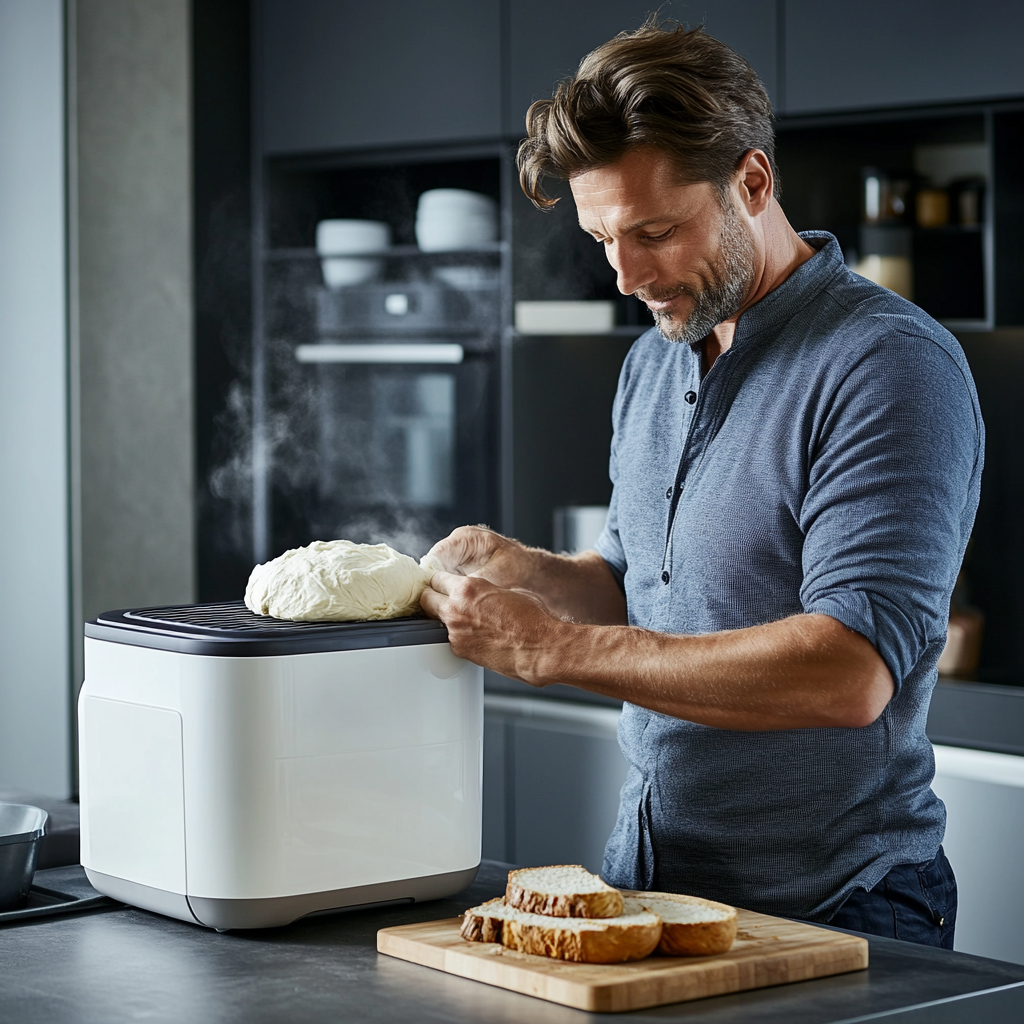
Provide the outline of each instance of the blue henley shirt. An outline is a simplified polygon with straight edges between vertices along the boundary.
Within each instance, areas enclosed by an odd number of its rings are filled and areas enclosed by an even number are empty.
[[[700,353],[650,330],[637,341],[624,362],[614,406],[610,475],[614,486],[608,523],[596,547],[625,587],[630,623],[650,630],[691,635],[743,628],[801,613],[826,613],[869,639],[890,669],[897,691],[877,721],[866,727],[747,732],[706,727],[625,703],[619,727],[620,746],[629,766],[616,825],[605,852],[604,875],[614,886],[688,892],[767,913],[827,921],[855,888],[871,889],[893,866],[931,860],[945,833],[945,808],[930,788],[935,764],[924,724],[947,628],[950,596],[977,510],[983,459],[984,428],[969,367],[955,338],[912,304],[850,272],[832,235],[811,231],[801,236],[820,251],[739,318],[733,343],[702,379]]]

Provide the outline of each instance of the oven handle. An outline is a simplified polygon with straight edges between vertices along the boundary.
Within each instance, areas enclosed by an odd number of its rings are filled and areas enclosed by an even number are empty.
[[[429,343],[411,344],[303,344],[296,347],[296,359],[302,363],[414,364],[461,364],[464,358],[463,345],[452,343]]]

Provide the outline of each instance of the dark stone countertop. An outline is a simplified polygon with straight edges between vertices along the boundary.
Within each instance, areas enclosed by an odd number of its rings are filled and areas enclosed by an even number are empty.
[[[283,929],[218,933],[139,910],[120,907],[0,927],[0,1019],[29,1024],[100,1024],[143,1019],[152,1024],[249,1024],[366,1022],[424,1024],[493,1022],[563,1024],[607,1015],[591,1015],[377,954],[374,942],[377,928],[452,916],[503,891],[507,867],[486,861],[475,884],[454,899],[309,918]],[[1024,1019],[1024,966],[871,938],[871,966],[867,971],[619,1015],[631,1019],[712,1022],[716,1024],[811,1024],[895,1018],[901,1024],[940,1024],[984,1020],[986,1024],[1017,1024]],[[37,873],[36,883],[55,889],[89,891],[80,868],[70,866]]]

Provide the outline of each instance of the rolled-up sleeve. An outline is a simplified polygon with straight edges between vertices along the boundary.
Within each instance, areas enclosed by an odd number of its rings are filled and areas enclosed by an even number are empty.
[[[893,332],[859,355],[822,413],[808,455],[808,488],[799,514],[804,537],[801,602],[805,612],[827,614],[866,637],[885,661],[898,688],[927,649],[946,636],[949,596],[961,562],[979,492],[985,430],[976,410],[972,384],[949,355],[929,339]]]

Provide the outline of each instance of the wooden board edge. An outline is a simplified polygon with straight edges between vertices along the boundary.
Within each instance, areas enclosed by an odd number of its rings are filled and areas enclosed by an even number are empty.
[[[379,929],[376,936],[377,952],[410,962],[440,970],[446,970],[446,950],[442,947],[407,938],[402,932],[410,926],[397,926],[389,928]],[[461,925],[461,918],[451,919],[457,925]]]
[[[833,943],[826,960],[819,958],[811,963],[804,963],[802,950],[786,951],[746,965],[723,960],[720,969],[702,975],[699,994],[693,994],[690,976],[664,974],[629,980],[603,986],[590,986],[586,1003],[572,1003],[575,1007],[593,1012],[625,1012],[774,987],[864,970],[869,966],[869,945],[867,940],[854,936],[843,936],[844,941]]]
[[[540,973],[528,966],[504,959],[505,948],[495,943],[474,944],[475,950],[436,946],[405,937],[401,932],[414,926],[397,926],[377,931],[377,951],[421,966],[430,967],[461,978],[578,1009],[592,1009],[592,985]],[[494,947],[494,958],[479,954],[488,947]],[[451,919],[453,924],[461,924],[461,918]]]

